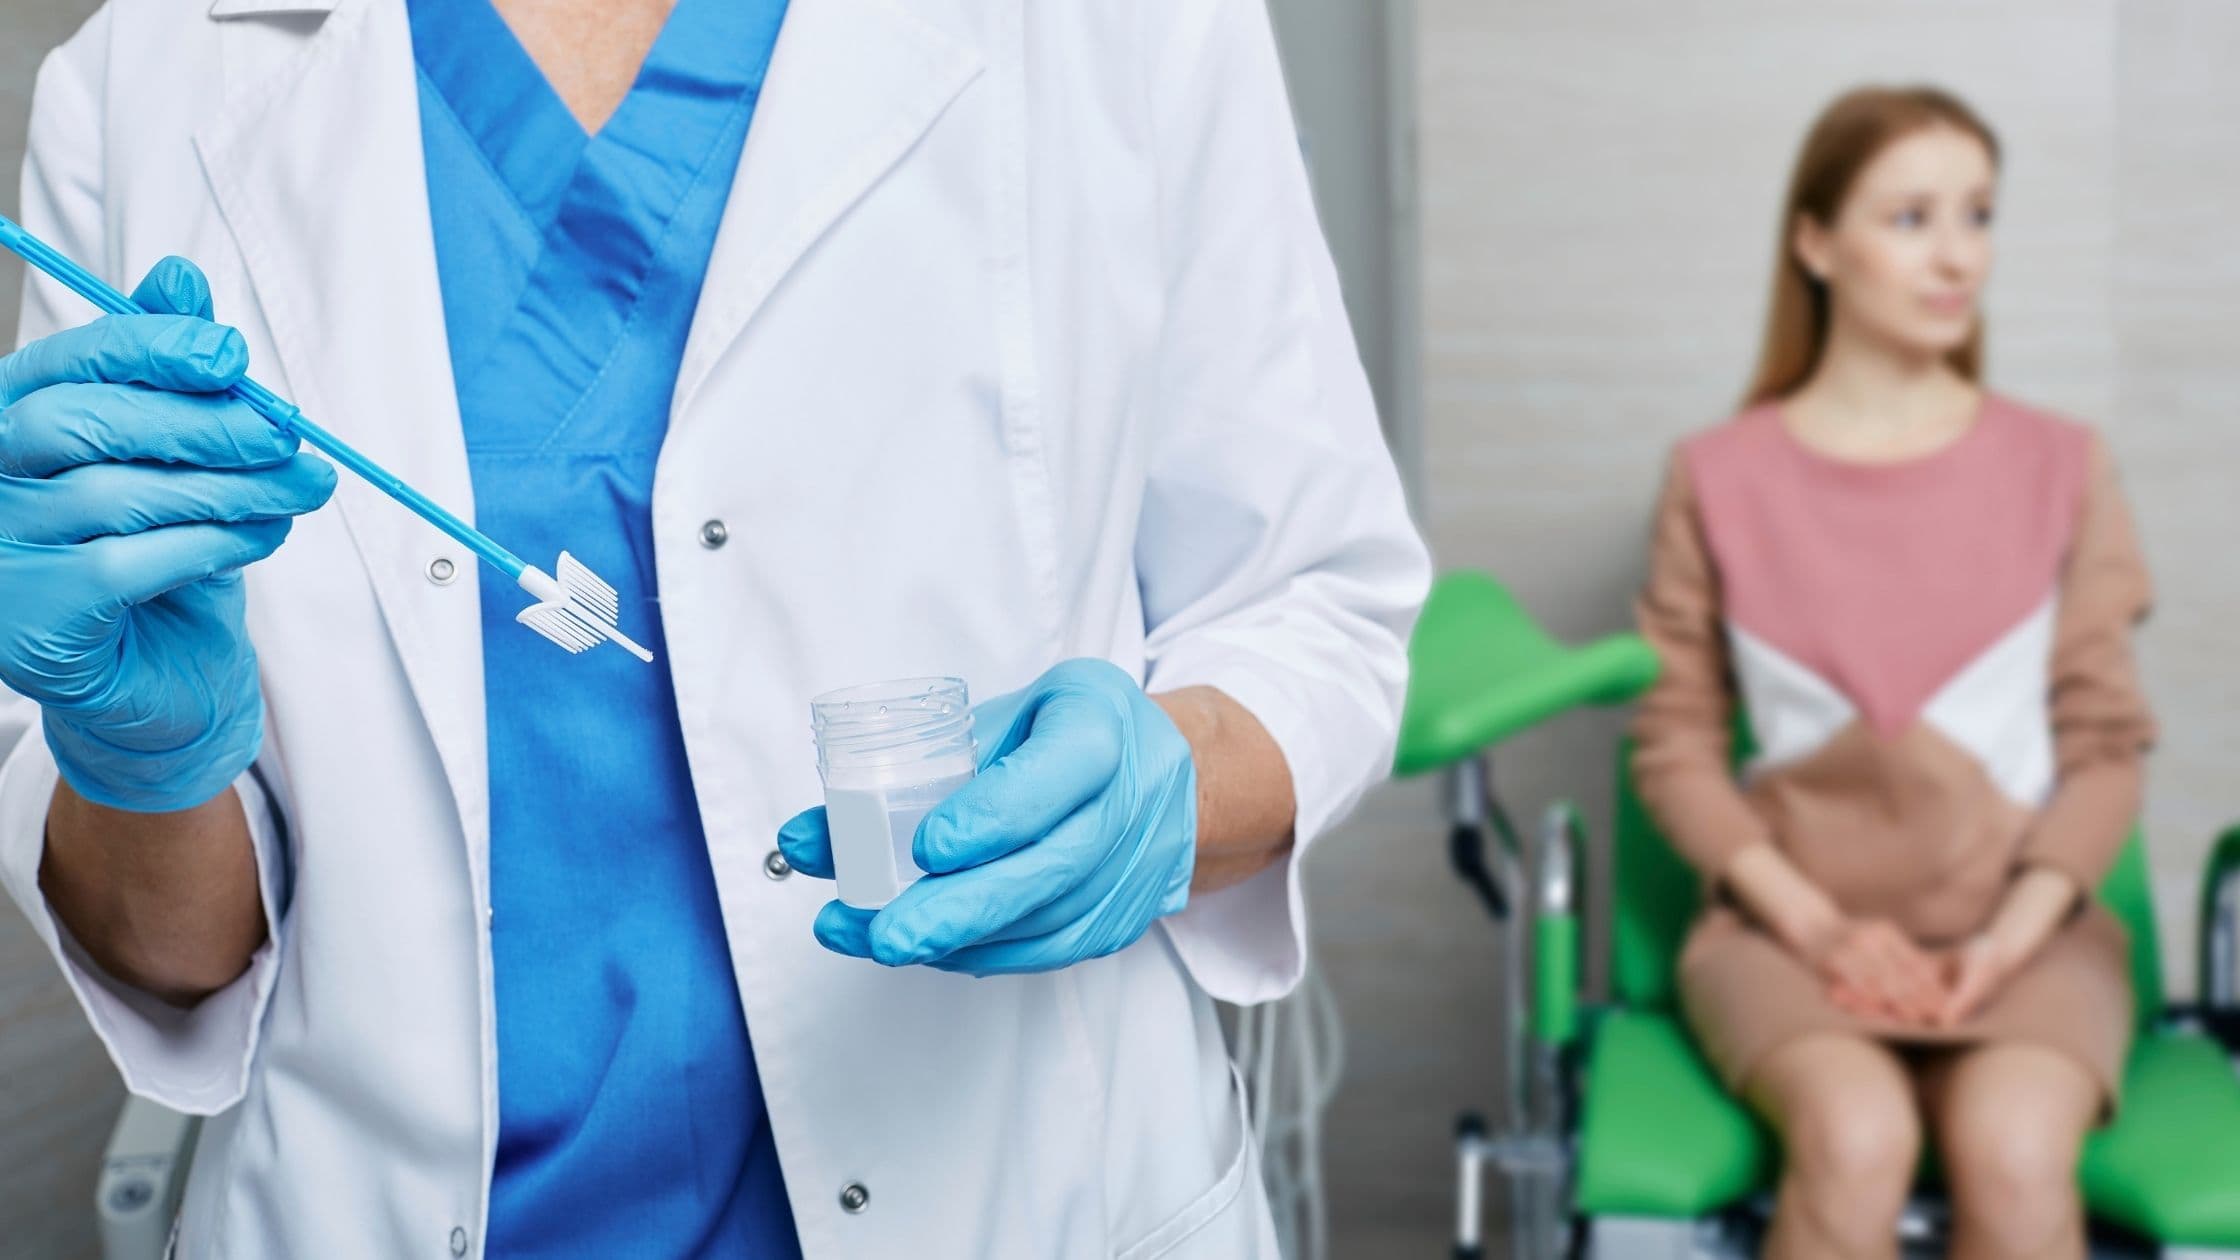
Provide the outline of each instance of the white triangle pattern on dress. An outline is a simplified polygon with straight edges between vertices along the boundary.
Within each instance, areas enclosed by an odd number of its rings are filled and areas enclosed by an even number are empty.
[[[2054,786],[2055,768],[2048,695],[2056,605],[2052,596],[1946,681],[1921,709],[1919,720],[1977,759],[2000,792],[2026,809],[2042,806]],[[1809,757],[1861,718],[1855,704],[1824,677],[1731,622],[1726,627],[1734,671],[1758,750],[1744,770],[1745,781]]]
[[[1855,704],[1825,678],[1730,621],[1726,627],[1733,667],[1758,751],[1744,769],[1745,780],[1806,758],[1861,718]]]
[[[2050,595],[2038,608],[1941,686],[1922,709],[1921,720],[1978,758],[2002,793],[2015,803],[2035,810],[2051,795],[2056,775],[2050,708],[2051,663],[2056,621],[2056,599]]]

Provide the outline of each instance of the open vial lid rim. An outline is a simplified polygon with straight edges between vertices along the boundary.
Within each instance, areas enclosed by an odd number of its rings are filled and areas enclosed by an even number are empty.
[[[974,750],[977,746],[969,714],[939,725],[915,726],[902,729],[873,731],[853,736],[822,736],[816,740],[819,765],[828,765],[835,755],[844,755],[852,762],[859,764],[900,764],[941,753],[943,749],[956,746]],[[891,761],[880,754],[892,754]]]
[[[930,676],[876,682],[828,691],[811,701],[811,724],[821,766],[828,764],[831,754],[844,754],[851,763],[886,762],[888,753],[900,763],[961,739],[971,746],[972,715],[965,683],[956,677]]]
[[[955,676],[921,676],[861,684],[830,690],[811,698],[809,703],[813,720],[824,717],[828,711],[859,703],[910,704],[947,691],[953,691],[958,704],[969,704],[965,681]]]

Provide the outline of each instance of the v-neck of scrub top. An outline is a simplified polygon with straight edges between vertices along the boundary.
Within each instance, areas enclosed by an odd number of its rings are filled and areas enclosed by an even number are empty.
[[[565,546],[619,589],[623,625],[656,652],[651,668],[616,650],[566,657],[513,623],[522,596],[501,582],[481,584],[490,803],[491,948],[497,1022],[499,1128],[488,1215],[491,1257],[622,1255],[792,1257],[800,1253],[756,1071],[678,719],[658,599],[651,511],[654,473],[692,314],[784,11],[784,0],[679,0],[626,97],[599,133],[587,136],[489,0],[410,0],[429,188],[445,318],[479,526],[545,565]]]

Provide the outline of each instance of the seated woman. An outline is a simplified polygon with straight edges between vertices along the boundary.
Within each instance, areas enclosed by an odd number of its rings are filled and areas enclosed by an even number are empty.
[[[1743,413],[1680,444],[1662,494],[1640,619],[1665,668],[1638,716],[1635,769],[1641,795],[1666,833],[1707,879],[1707,901],[1679,962],[1684,1013],[1716,1068],[1779,1132],[1785,1155],[1769,1257],[1888,1257],[1925,1138],[1937,1146],[1954,1202],[1954,1256],[2051,1258],[2086,1254],[2075,1169],[2085,1133],[2113,1107],[2134,1016],[2124,930],[2090,897],[2132,826],[2153,726],[2135,678],[2129,632],[2148,606],[2148,581],[2105,446],[2090,430],[1981,387],[1979,294],[1988,272],[1999,149],[1991,132],[1962,102],[1935,90],[1864,89],[1835,101],[1805,141],[1787,196],[1764,354]],[[1730,756],[1735,733],[1748,740],[1739,783]]]

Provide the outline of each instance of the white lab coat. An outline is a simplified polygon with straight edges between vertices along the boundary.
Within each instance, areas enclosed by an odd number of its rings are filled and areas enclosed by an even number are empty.
[[[1272,1257],[1268,1216],[1211,999],[1262,1002],[1299,976],[1303,936],[1296,858],[1190,907],[1120,954],[1051,975],[985,980],[881,967],[823,951],[808,928],[832,886],[771,864],[777,823],[818,799],[805,702],[820,689],[888,677],[953,672],[988,697],[1074,655],[1111,658],[1158,690],[1212,684],[1258,715],[1290,761],[1302,850],[1387,768],[1404,678],[1403,641],[1427,579],[1318,233],[1261,0],[793,0],[686,347],[653,500],[658,573],[679,709],[733,959],[801,1240],[807,1257]],[[26,703],[0,709],[0,868],[135,1092],[213,1118],[205,1127],[178,1230],[181,1255],[225,1260],[480,1255],[496,1122],[478,571],[457,546],[352,478],[248,582],[268,712],[264,756],[245,779],[272,937],[242,979],[183,1014],[102,979],[57,927],[35,883],[54,765]],[[123,286],[168,252],[198,260],[265,382],[447,505],[472,501],[442,323],[404,0],[113,0],[41,72],[25,182],[26,223]],[[40,281],[26,297],[26,338],[91,317],[81,302]],[[570,659],[524,629],[507,649],[546,656],[552,688],[569,686]],[[638,716],[615,713],[613,738],[634,739]]]

